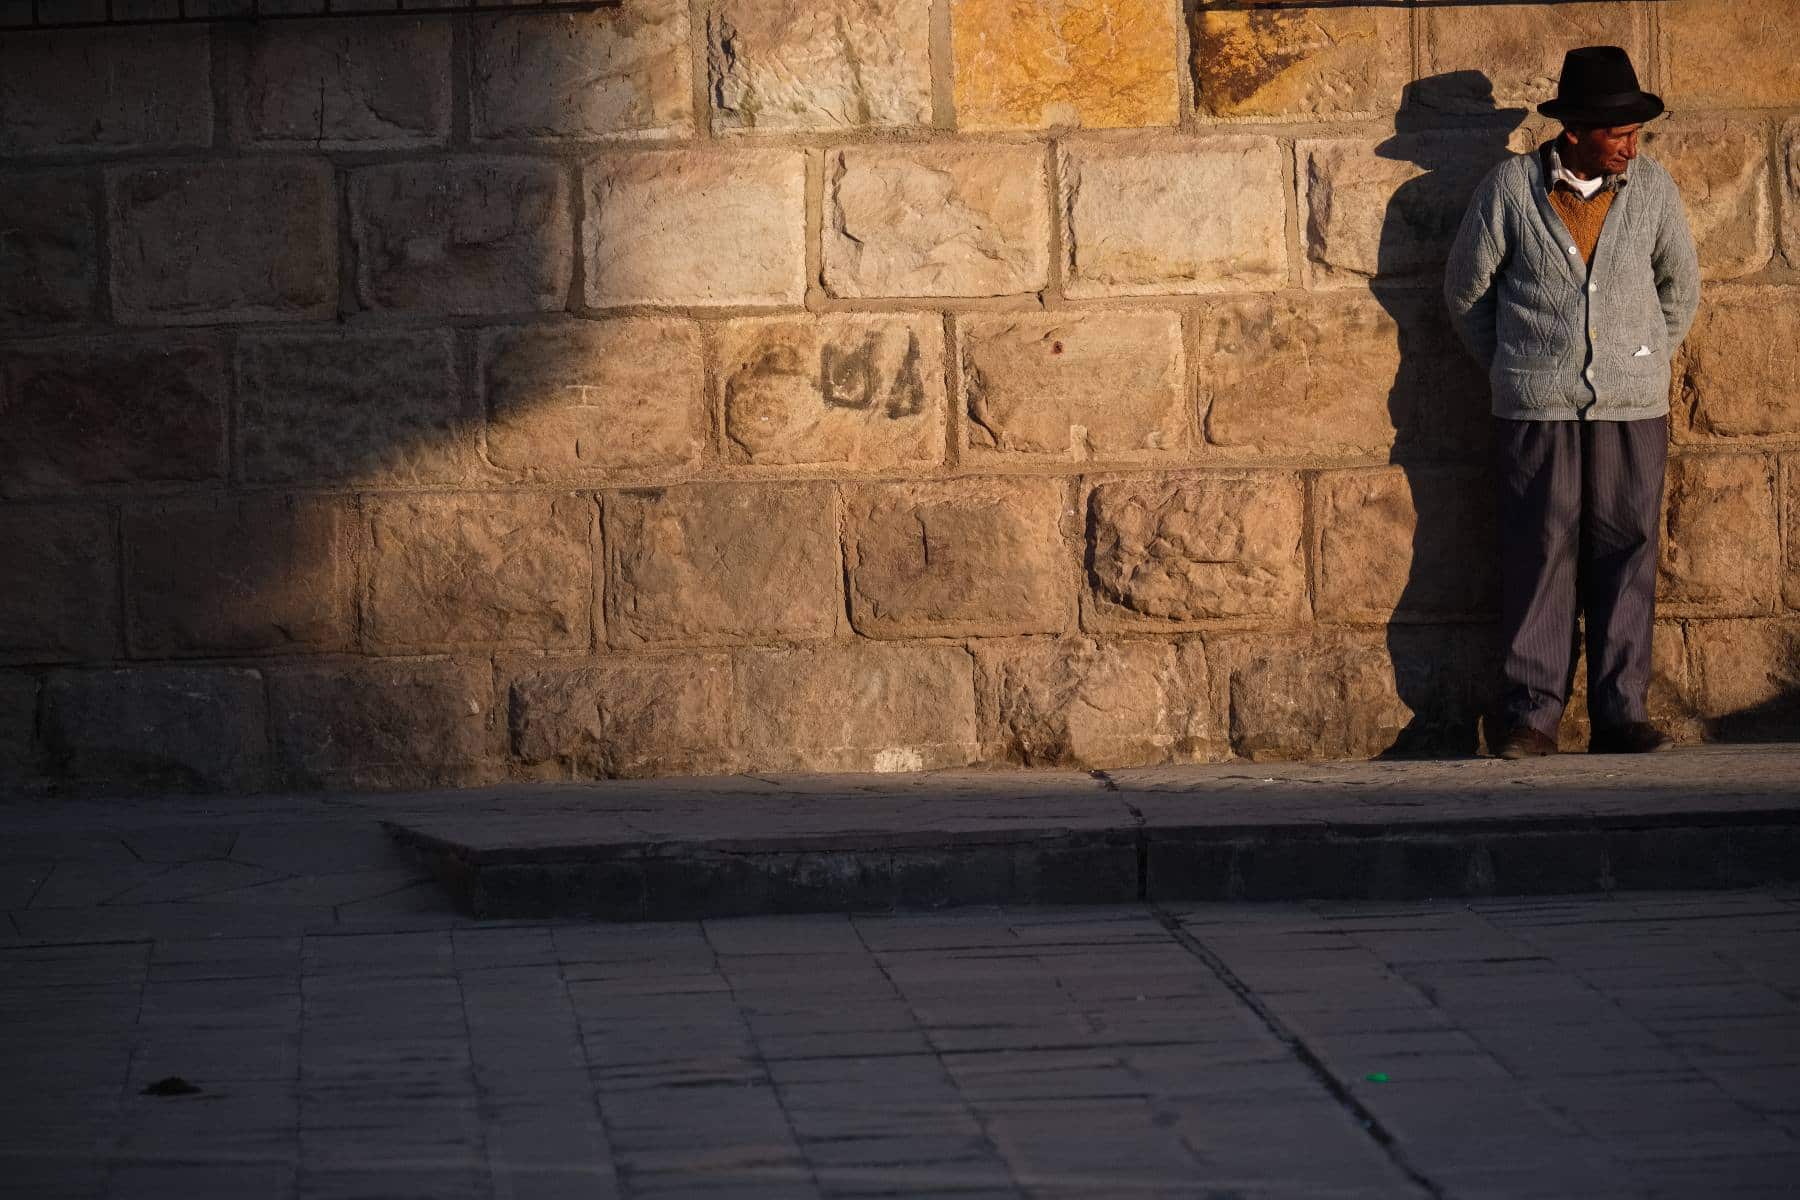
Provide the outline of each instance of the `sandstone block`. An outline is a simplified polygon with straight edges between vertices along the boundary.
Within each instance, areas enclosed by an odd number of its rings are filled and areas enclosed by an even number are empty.
[[[1094,487],[1088,502],[1088,567],[1092,618],[1105,627],[1182,627],[1221,621],[1284,621],[1301,616],[1307,603],[1302,545],[1303,510],[1301,481],[1293,475],[1207,472],[1102,482]]]
[[[281,781],[288,786],[307,788],[387,788],[472,785],[491,781],[500,775],[498,727],[494,711],[492,667],[486,660],[402,662],[339,662],[271,671],[268,680],[274,757]]]
[[[957,124],[960,129],[1033,129],[1054,126],[1120,127],[1175,124],[1179,115],[1176,71],[1178,30],[1176,6],[1155,0],[1104,0],[1072,5],[1019,4],[1008,0],[953,0],[951,8]]]
[[[381,165],[358,169],[350,179],[350,211],[358,264],[357,293],[364,304],[377,309],[413,309],[460,314],[475,314],[562,309],[567,303],[571,272],[572,219],[567,179],[560,165],[539,159],[467,158],[434,162]]]
[[[984,640],[974,644],[978,712],[985,759],[1034,766],[1105,768],[1215,759],[1225,750],[1222,715],[1214,698],[1205,653],[1198,641],[1107,640],[1073,637]]]
[[[826,288],[839,297],[910,296],[983,296],[1016,294],[1041,289],[1048,280],[1049,217],[1042,150],[1033,145],[864,147],[836,152],[827,160],[823,273]]]
[[[499,468],[526,478],[591,478],[619,471],[682,470],[695,465],[705,453],[707,435],[700,331],[693,322],[669,319],[632,319],[490,330],[482,337],[479,375],[488,422],[487,444],[489,459]]]
[[[1800,291],[1783,288],[1734,288],[1709,291],[1680,353],[1677,379],[1691,434],[1714,438],[1800,435]]]
[[[730,740],[732,667],[724,653],[603,659],[523,668],[510,685],[511,753],[534,774],[561,778],[610,778],[721,773],[733,761]]]
[[[1570,46],[1615,45],[1626,48],[1641,72],[1648,64],[1644,51],[1644,15],[1638,5],[1600,2],[1493,7],[1435,7],[1421,11],[1420,40],[1422,76],[1457,74],[1461,88],[1434,88],[1431,102],[1461,112],[1491,112],[1497,106],[1530,108],[1555,96],[1564,54]]]
[[[1784,589],[1785,602],[1790,609],[1800,610],[1800,456],[1792,455],[1786,457],[1782,465],[1786,533]]]
[[[1181,455],[1188,443],[1185,363],[1179,314],[1167,310],[971,316],[958,321],[962,387],[971,449],[980,457],[1037,456],[1056,459],[1153,460]]]
[[[129,508],[125,515],[127,637],[134,655],[163,657],[240,652],[347,649],[352,636],[352,565],[348,551],[353,519],[345,503],[327,498],[243,497],[151,502]]]
[[[1479,685],[1489,672],[1480,633],[1464,627],[1394,626],[1384,634],[1376,631],[1319,632],[1309,636],[1272,639],[1265,636],[1233,638],[1208,646],[1215,673],[1227,674],[1230,745],[1235,754],[1258,761],[1374,756],[1389,751],[1404,753],[1474,753],[1480,716]]]
[[[1800,269],[1800,121],[1788,125],[1783,131],[1781,145],[1781,161],[1783,185],[1781,208],[1784,215],[1782,239],[1784,257],[1789,268]]]
[[[116,653],[118,640],[117,560],[115,523],[111,514],[101,509],[12,506],[0,511],[0,660],[15,662],[49,662],[107,658]]]
[[[0,175],[0,249],[0,330],[35,330],[80,324],[92,318],[96,298],[98,270],[93,189],[87,181],[73,174],[35,173]]]
[[[415,333],[344,333],[253,336],[240,340],[237,357],[239,454],[245,477],[253,481],[308,482],[327,480],[401,484],[453,481],[465,475],[473,465],[473,429],[458,393],[450,335],[435,331]]]
[[[1684,0],[1659,8],[1663,89],[1672,106],[1711,104],[1723,107],[1785,107],[1800,103],[1800,35],[1789,0]]]
[[[393,497],[370,503],[369,585],[365,610],[365,637],[370,648],[379,653],[445,651],[480,645],[556,650],[582,650],[592,645],[594,504],[588,496],[512,493]]]
[[[983,636],[1060,631],[1071,627],[1075,614],[1076,562],[1072,537],[1064,538],[1074,515],[1068,483],[1060,479],[973,479],[944,483],[876,485],[847,489],[846,555],[851,619],[858,632],[873,637],[940,636]]]
[[[364,20],[353,23],[280,21],[251,26],[237,54],[238,123],[242,139],[268,145],[305,144],[317,149],[369,149],[443,143],[449,135],[451,101],[451,27],[444,19],[417,18],[392,20]]]
[[[1774,462],[1758,455],[1682,455],[1669,459],[1664,527],[1657,598],[1673,612],[1730,615],[1766,612],[1778,591],[1779,557]]]
[[[708,19],[708,52],[715,130],[827,131],[859,128],[928,125],[931,121],[930,0],[722,0],[714,5]]]
[[[1644,149],[1671,172],[1685,203],[1704,279],[1730,279],[1760,270],[1771,258],[1774,240],[1764,136],[1761,131],[1714,119],[1648,126]]]
[[[957,645],[853,643],[741,651],[735,665],[734,708],[747,770],[918,771],[965,765],[976,760],[979,750],[975,717],[972,659]]]
[[[1316,616],[1324,621],[1371,622],[1429,619],[1497,611],[1498,605],[1498,555],[1494,509],[1494,486],[1487,474],[1458,469],[1382,467],[1377,469],[1323,472],[1315,483],[1314,552],[1317,574]]]
[[[13,785],[30,779],[39,773],[41,768],[37,731],[39,686],[37,678],[22,672],[0,672],[0,784]]]
[[[626,647],[687,642],[727,642],[761,638],[801,639],[831,637],[838,631],[842,606],[837,504],[832,487],[821,484],[771,484],[767,485],[702,485],[678,488],[631,490],[609,494],[604,505],[608,634],[610,642]]]
[[[44,344],[8,354],[0,363],[0,492],[10,496],[119,484],[206,480],[225,475],[226,382],[222,355],[208,342],[111,338],[104,341]]]
[[[725,437],[732,460],[754,464],[843,464],[865,469],[934,465],[943,461],[947,412],[944,381],[944,339],[941,319],[924,315],[865,316],[847,315],[758,318],[731,322],[720,328],[720,370]]]
[[[1191,50],[1197,109],[1210,116],[1321,119],[1368,116],[1394,111],[1410,74],[1408,18],[1405,12],[1377,9],[1308,9],[1274,8],[1264,11],[1199,8],[1192,13]]]
[[[1363,287],[1373,279],[1415,281],[1435,287],[1440,281],[1443,263],[1474,189],[1486,172],[1507,154],[1504,138],[1480,139],[1465,133],[1400,134],[1377,146],[1350,140],[1302,140],[1296,145],[1308,287]]]
[[[694,126],[688,6],[678,0],[630,0],[617,10],[588,13],[539,13],[479,18],[474,24],[471,106],[474,137],[488,139],[680,136]]]
[[[203,29],[62,31],[13,36],[0,45],[0,157],[85,150],[101,151],[163,149],[208,145],[212,138],[212,110],[207,30]]]
[[[1067,294],[1077,297],[1182,293],[1280,288],[1287,283],[1285,179],[1281,153],[1275,139],[1244,136],[1210,136],[1152,144],[1095,143],[1066,146],[1061,167]]]
[[[115,315],[127,324],[200,324],[234,321],[319,319],[337,312],[336,195],[331,166],[319,159],[292,159],[155,167],[121,167],[107,173],[112,265],[111,286]]]
[[[1698,680],[1699,703],[1711,736],[1724,739],[1745,738],[1790,740],[1800,720],[1800,620],[1697,621],[1689,627]]]
[[[676,151],[611,154],[589,161],[584,174],[588,210],[583,227],[587,304],[597,307],[639,304],[745,305],[801,303],[805,293],[805,164],[803,151],[771,149],[719,153]]]
[[[57,672],[46,682],[43,699],[43,739],[49,764],[57,774],[90,784],[109,784],[196,791],[257,789],[263,785],[266,754],[266,720],[262,676],[254,670],[201,668],[149,669]]]

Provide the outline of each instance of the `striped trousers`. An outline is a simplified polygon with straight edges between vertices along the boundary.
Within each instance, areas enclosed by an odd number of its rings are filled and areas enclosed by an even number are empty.
[[[1524,724],[1555,738],[1573,681],[1579,617],[1585,617],[1589,715],[1597,727],[1646,720],[1661,509],[1667,451],[1667,417],[1633,421],[1499,421],[1500,493],[1499,513],[1503,584],[1502,610],[1504,706],[1509,726]]]

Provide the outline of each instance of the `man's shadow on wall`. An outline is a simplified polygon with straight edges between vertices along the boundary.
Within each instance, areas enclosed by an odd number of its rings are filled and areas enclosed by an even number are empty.
[[[1399,698],[1413,715],[1382,757],[1476,753],[1483,720],[1495,706],[1499,660],[1493,622],[1499,598],[1497,528],[1494,515],[1493,433],[1486,376],[1455,338],[1442,297],[1443,263],[1475,184],[1509,153],[1509,136],[1525,121],[1527,110],[1496,107],[1490,79],[1472,69],[1428,77],[1405,86],[1393,136],[1375,148],[1378,156],[1410,163],[1423,172],[1397,188],[1386,208],[1371,291],[1397,326],[1399,362],[1387,401],[1395,438],[1389,461],[1400,468],[1416,519],[1406,577],[1385,633]]]

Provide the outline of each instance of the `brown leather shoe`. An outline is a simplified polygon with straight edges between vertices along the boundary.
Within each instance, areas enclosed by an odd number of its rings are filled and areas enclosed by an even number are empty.
[[[1674,745],[1673,738],[1649,722],[1632,722],[1617,726],[1603,727],[1596,726],[1592,731],[1588,752],[1604,754],[1631,754],[1656,752],[1669,749]]]
[[[1556,740],[1527,725],[1520,725],[1512,728],[1505,737],[1496,753],[1498,758],[1512,760],[1553,755],[1559,752]]]

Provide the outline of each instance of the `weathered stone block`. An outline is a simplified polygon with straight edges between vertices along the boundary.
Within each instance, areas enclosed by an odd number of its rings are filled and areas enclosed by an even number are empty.
[[[830,485],[772,484],[768,485],[710,485],[611,492],[604,503],[608,636],[613,645],[633,646],[687,642],[727,642],[761,638],[827,638],[838,632],[842,608],[837,502]]]
[[[1791,739],[1800,722],[1800,620],[1696,621],[1688,629],[1698,680],[1698,700],[1712,736],[1724,738],[1743,737]]]
[[[1767,612],[1777,592],[1780,548],[1776,533],[1775,463],[1759,455],[1675,455],[1668,463],[1665,519],[1657,597],[1668,610],[1726,615]]]
[[[561,165],[534,159],[468,158],[444,161],[371,166],[353,172],[350,185],[350,211],[358,263],[357,293],[364,304],[376,309],[416,309],[457,314],[475,314],[562,309],[567,303],[572,267],[572,222],[568,183]]]
[[[1416,281],[1436,287],[1448,251],[1475,187],[1488,170],[1508,153],[1503,136],[1485,139],[1460,132],[1397,135],[1378,146],[1351,140],[1302,140],[1296,145],[1308,287],[1363,287],[1373,279]]]
[[[37,732],[39,684],[34,676],[21,672],[0,672],[0,783],[11,785],[28,780],[39,774],[41,767]]]
[[[1215,759],[1225,752],[1222,714],[1214,698],[1204,650],[1198,641],[1105,640],[1073,637],[986,640],[974,643],[978,713],[985,760],[1036,766],[1108,768]]]
[[[1020,4],[1010,0],[951,0],[954,59],[954,96],[959,129],[1036,129],[1064,125],[1116,127],[1175,124],[1179,114],[1177,75],[1178,8],[1158,0],[1105,0],[1069,5]]]
[[[587,649],[593,642],[595,507],[588,496],[513,493],[393,497],[370,503],[369,583],[365,615],[365,638],[370,649],[383,653],[451,650],[480,645],[559,650]]]
[[[1787,124],[1782,132],[1780,157],[1783,185],[1781,209],[1784,215],[1782,234],[1783,255],[1789,268],[1800,269],[1800,122]]]
[[[1179,456],[1187,447],[1189,422],[1180,316],[1169,311],[1065,312],[1050,314],[1014,314],[966,317],[958,321],[962,387],[970,447],[978,456],[1040,456],[1059,459],[1154,460]]]
[[[368,149],[442,143],[449,137],[451,97],[451,30],[448,21],[438,18],[316,22],[281,21],[251,26],[235,57],[239,136],[248,142],[277,145],[302,144],[324,149]]]
[[[330,164],[314,159],[267,159],[161,167],[123,167],[107,172],[112,264],[111,286],[115,315],[128,324],[201,324],[232,321],[319,319],[337,312],[336,193]]]
[[[975,717],[972,659],[958,646],[855,643],[741,651],[735,666],[734,706],[746,770],[915,771],[961,766],[976,760],[979,750]]]
[[[1800,610],[1800,455],[1789,455],[1784,458],[1782,468],[1785,514],[1786,545],[1785,550],[1784,598],[1788,608]]]
[[[1489,667],[1480,632],[1464,627],[1394,626],[1384,634],[1376,631],[1323,632],[1292,638],[1239,637],[1208,644],[1213,672],[1227,674],[1230,743],[1234,753],[1255,760],[1367,757],[1391,751],[1399,753],[1449,752],[1474,753],[1481,707],[1478,697]]]
[[[1764,132],[1717,119],[1650,124],[1644,143],[1645,151],[1669,170],[1683,196],[1704,279],[1728,279],[1755,272],[1768,264],[1775,244]]]
[[[1486,386],[1479,370],[1451,337],[1438,297],[1390,291],[1377,296],[1276,296],[1223,299],[1206,304],[1199,312],[1199,403],[1208,443],[1241,457],[1296,456],[1331,459],[1385,457],[1391,452],[1462,454],[1474,443],[1475,427],[1488,421]]]
[[[1192,13],[1191,50],[1197,109],[1211,116],[1307,119],[1370,116],[1395,110],[1410,73],[1408,18],[1406,12],[1380,9],[1319,9],[1271,8],[1265,11],[1198,8]]]
[[[0,362],[0,492],[10,496],[119,484],[212,479],[225,475],[226,384],[222,356],[210,342],[116,339],[49,344],[9,353]]]
[[[52,662],[113,657],[118,647],[117,541],[114,518],[107,511],[91,508],[33,507],[14,506],[0,511],[0,660],[15,662]]]
[[[700,331],[693,322],[670,319],[633,319],[491,330],[482,337],[479,374],[487,417],[487,454],[495,466],[526,478],[591,478],[621,471],[685,470],[704,455],[707,438]]]
[[[262,676],[254,670],[199,668],[55,672],[45,684],[43,700],[43,740],[48,764],[56,774],[83,782],[185,790],[253,790],[263,785],[266,756],[266,719]]]
[[[872,147],[840,150],[827,158],[823,268],[825,286],[836,296],[987,296],[1034,292],[1048,280],[1049,216],[1043,152],[1038,146],[992,145]]]
[[[347,648],[352,637],[352,565],[348,551],[353,519],[346,503],[334,499],[260,496],[161,501],[130,507],[125,515],[127,638],[134,654],[159,657],[230,652],[272,652]]]
[[[305,482],[328,480],[402,484],[454,481],[474,467],[474,430],[459,395],[450,336],[435,331],[412,333],[340,333],[255,336],[240,340],[237,357],[239,450],[243,473],[250,481]]]
[[[495,717],[493,672],[489,661],[438,660],[397,663],[337,662],[271,671],[269,677],[271,725],[278,778],[286,785],[307,788],[384,788],[473,785],[499,777],[499,730]]]
[[[1314,552],[1317,574],[1316,616],[1321,620],[1355,622],[1417,620],[1491,612],[1498,608],[1498,553],[1495,540],[1494,485],[1486,474],[1458,469],[1386,467],[1321,473],[1315,485]]]
[[[630,0],[617,10],[577,14],[538,13],[481,18],[474,23],[471,104],[473,135],[486,139],[680,136],[694,127],[689,7],[680,0]]]
[[[682,774],[718,774],[731,768],[731,667],[724,653],[589,660],[576,664],[522,665],[509,690],[512,755],[536,776],[572,778],[611,778]]]
[[[97,292],[98,268],[94,190],[89,181],[68,172],[0,175],[0,251],[0,329],[34,330],[79,324],[92,318]]]
[[[1686,409],[1688,432],[1699,437],[1720,438],[1800,435],[1800,290],[1781,288],[1734,288],[1709,290],[1679,356],[1677,375],[1682,406]]]
[[[1644,15],[1639,5],[1602,2],[1485,7],[1436,7],[1420,10],[1421,76],[1456,74],[1461,88],[1433,88],[1431,103],[1462,112],[1492,112],[1496,105],[1528,108],[1555,96],[1565,51],[1574,46],[1615,45],[1628,49],[1641,73],[1648,64],[1644,51]]]
[[[1287,283],[1285,177],[1279,145],[1272,137],[1209,136],[1151,144],[1086,143],[1064,147],[1061,168],[1067,294],[1078,297],[1183,293],[1280,288]]]
[[[747,305],[800,303],[805,293],[805,160],[803,151],[772,149],[729,152],[655,151],[610,154],[590,161],[583,172],[588,206],[583,226],[587,304],[596,307],[639,304]]]
[[[715,130],[824,130],[927,125],[931,122],[930,0],[722,0],[712,6],[708,21],[708,52]]]
[[[939,317],[922,315],[865,316],[843,315],[745,319],[725,324],[720,331],[720,373],[726,447],[734,461],[756,464],[842,464],[868,469],[934,465],[943,462],[946,422],[943,327]]]
[[[1800,103],[1800,28],[1795,27],[1793,7],[1787,0],[1684,0],[1680,3],[1659,6],[1663,89],[1672,106],[1712,104],[1723,107],[1785,107]]]
[[[0,45],[0,157],[82,150],[164,149],[208,145],[212,138],[212,110],[207,29],[68,31],[13,36]]]
[[[846,558],[851,618],[858,632],[875,637],[938,636],[982,636],[1061,631],[1074,624],[1077,571],[1069,483],[1060,479],[971,479],[952,482],[875,485],[847,488]]]
[[[1303,508],[1301,482],[1291,474],[1208,473],[1103,482],[1093,488],[1088,507],[1090,617],[1102,627],[1181,627],[1220,621],[1284,621],[1299,617],[1305,609],[1305,572],[1302,548]]]

